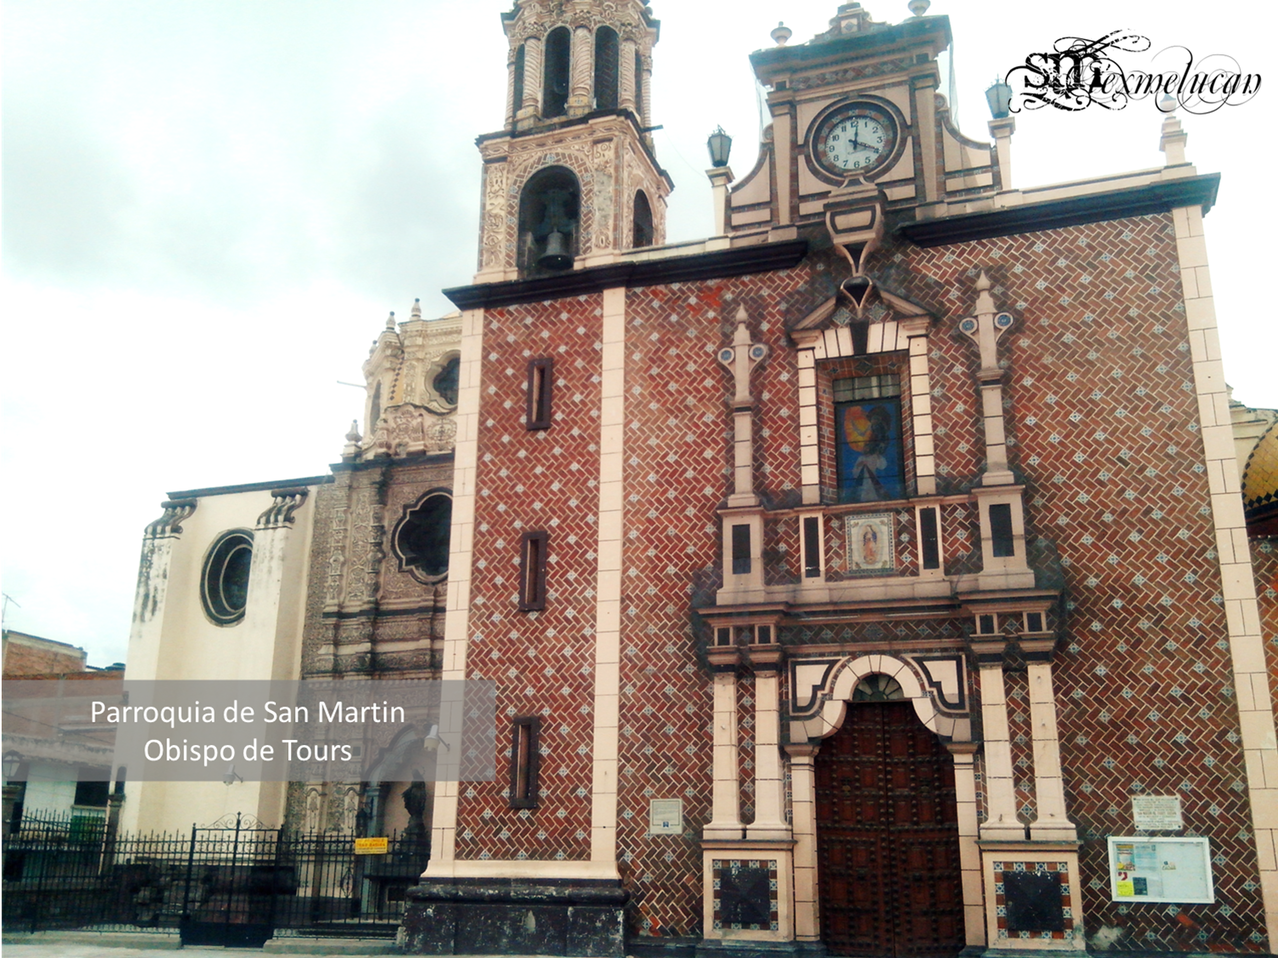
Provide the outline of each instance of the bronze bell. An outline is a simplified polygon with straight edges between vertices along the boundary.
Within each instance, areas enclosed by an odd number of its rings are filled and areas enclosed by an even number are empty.
[[[538,267],[549,270],[562,270],[570,268],[573,262],[573,258],[569,249],[566,235],[557,229],[547,235],[545,250],[537,261]]]

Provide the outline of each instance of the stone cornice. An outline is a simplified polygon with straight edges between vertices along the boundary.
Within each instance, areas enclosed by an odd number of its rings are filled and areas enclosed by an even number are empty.
[[[984,211],[900,223],[894,228],[897,234],[924,248],[1030,232],[1036,232],[1092,223],[1167,212],[1179,207],[1200,206],[1205,214],[1215,202],[1220,177],[1218,173],[1200,176],[1179,178],[1125,189],[1087,193],[1060,199]]]
[[[801,262],[808,249],[807,240],[793,240],[781,243],[759,244],[684,256],[652,258],[578,270],[554,276],[491,283],[445,289],[443,294],[461,309],[492,308],[601,292],[607,288],[638,287],[723,278],[791,268]]]

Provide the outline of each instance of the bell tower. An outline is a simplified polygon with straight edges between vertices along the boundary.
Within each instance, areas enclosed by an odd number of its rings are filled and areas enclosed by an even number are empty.
[[[655,159],[650,132],[652,52],[660,31],[645,0],[517,0],[502,20],[509,43],[507,95],[504,129],[478,138],[484,165],[478,283],[548,277],[574,269],[616,261],[626,250],[663,243],[666,199],[674,184]]]

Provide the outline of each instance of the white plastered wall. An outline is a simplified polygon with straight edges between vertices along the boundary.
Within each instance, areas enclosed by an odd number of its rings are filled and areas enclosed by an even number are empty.
[[[286,529],[254,530],[260,515],[275,502],[269,490],[201,496],[194,512],[182,522],[182,533],[173,539],[160,622],[145,630],[135,629],[129,650],[127,680],[290,680],[298,678],[314,506],[312,493],[294,513],[294,523]],[[121,810],[122,830],[188,833],[192,824],[205,825],[236,811],[251,814],[271,826],[283,821],[286,783],[245,781],[226,786],[219,782],[149,782],[126,780],[126,799]],[[249,606],[244,619],[232,626],[218,626],[205,615],[200,596],[200,580],[207,551],[220,534],[238,528],[254,533],[254,555],[250,580]],[[164,569],[152,568],[151,576],[165,576]]]

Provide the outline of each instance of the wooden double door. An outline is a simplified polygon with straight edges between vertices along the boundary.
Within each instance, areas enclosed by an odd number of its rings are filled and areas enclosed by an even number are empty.
[[[936,736],[917,719],[911,702],[849,703],[843,728],[823,743],[815,763],[819,891],[822,939],[830,954],[911,958],[941,958],[958,954],[965,942],[953,760]]]

